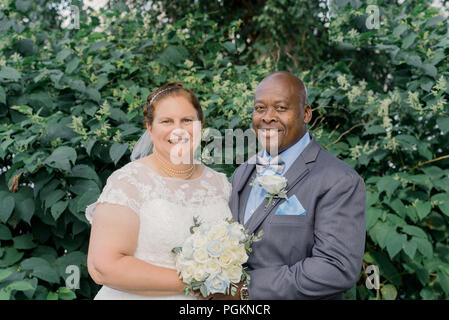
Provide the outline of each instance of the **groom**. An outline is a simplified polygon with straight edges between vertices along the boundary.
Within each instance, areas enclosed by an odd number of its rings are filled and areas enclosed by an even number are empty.
[[[229,204],[235,220],[243,224],[252,234],[264,230],[262,240],[253,244],[253,251],[247,262],[248,272],[251,278],[249,288],[240,290],[242,298],[257,299],[343,299],[343,293],[355,284],[361,270],[364,250],[366,226],[365,209],[365,186],[361,177],[348,165],[324,150],[307,130],[307,124],[311,121],[312,111],[307,102],[307,93],[303,82],[289,72],[275,72],[267,77],[260,83],[255,92],[253,119],[253,127],[266,150],[257,154],[257,164],[244,163],[236,169],[232,177],[232,192]],[[286,191],[288,199],[275,198],[267,207],[268,199],[264,197],[264,188],[256,184],[250,184],[257,175],[280,175],[287,179]],[[273,146],[280,151],[276,154],[268,154]]]

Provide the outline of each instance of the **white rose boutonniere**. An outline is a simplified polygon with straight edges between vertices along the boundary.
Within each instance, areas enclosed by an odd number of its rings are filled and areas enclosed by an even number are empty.
[[[287,199],[286,187],[287,185],[287,180],[285,177],[277,175],[266,175],[262,176],[257,176],[251,184],[252,185],[257,184],[263,188],[265,192],[265,197],[269,199],[265,208],[266,210],[274,198],[282,198]]]

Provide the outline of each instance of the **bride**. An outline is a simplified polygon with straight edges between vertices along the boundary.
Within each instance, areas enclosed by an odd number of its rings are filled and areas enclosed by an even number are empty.
[[[171,83],[158,89],[149,95],[144,110],[144,117],[147,130],[140,141],[151,140],[154,153],[129,163],[111,174],[98,200],[86,208],[86,217],[92,225],[87,261],[89,274],[96,283],[103,285],[94,299],[196,299],[196,297],[185,296],[183,292],[184,284],[177,274],[174,257],[171,249],[182,245],[183,240],[189,235],[189,230],[195,215],[206,221],[232,216],[227,203],[232,188],[225,175],[193,161],[193,152],[199,144],[201,133],[195,133],[195,123],[202,123],[203,115],[200,104],[194,94],[181,84]],[[148,145],[139,141],[135,148],[139,145]]]

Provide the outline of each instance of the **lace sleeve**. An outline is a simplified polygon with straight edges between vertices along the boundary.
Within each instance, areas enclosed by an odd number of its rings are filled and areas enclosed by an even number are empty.
[[[95,210],[97,204],[102,203],[118,204],[129,208],[137,214],[140,212],[141,198],[139,191],[138,182],[135,175],[124,167],[112,173],[108,178],[105,186],[97,201],[91,205],[87,206],[85,215],[87,219],[91,224]]]

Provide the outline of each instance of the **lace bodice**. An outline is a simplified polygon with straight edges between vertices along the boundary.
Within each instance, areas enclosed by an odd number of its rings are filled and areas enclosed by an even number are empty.
[[[193,223],[193,217],[198,217],[206,221],[232,216],[228,206],[228,202],[231,190],[231,186],[224,174],[217,172],[206,166],[200,176],[194,179],[185,180],[160,176],[149,167],[141,162],[135,161],[129,163],[111,174],[98,200],[86,208],[86,217],[91,223],[94,214],[96,205],[105,202],[125,206],[131,209],[139,216],[140,224],[137,246],[134,256],[149,263],[160,266],[175,269],[174,254],[170,251],[175,247],[180,246],[189,234],[189,230]]]

